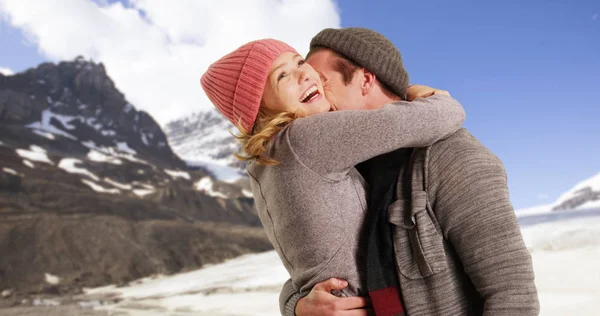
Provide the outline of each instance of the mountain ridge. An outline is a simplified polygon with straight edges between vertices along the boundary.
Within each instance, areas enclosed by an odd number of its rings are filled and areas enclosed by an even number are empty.
[[[68,293],[81,291],[84,286],[97,286],[109,283],[124,284],[131,280],[158,273],[173,273],[249,253],[273,249],[260,226],[251,195],[243,183],[221,181],[209,170],[201,166],[190,167],[172,150],[162,129],[148,113],[136,109],[115,86],[102,65],[79,57],[72,61],[46,63],[10,76],[0,75],[0,253],[0,290],[8,289],[20,295],[35,293]],[[46,282],[45,273],[56,276],[60,281],[55,284]]]

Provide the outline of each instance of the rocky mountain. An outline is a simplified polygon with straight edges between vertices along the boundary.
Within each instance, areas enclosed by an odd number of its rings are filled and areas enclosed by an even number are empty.
[[[566,210],[575,209],[596,208],[600,208],[600,172],[594,176],[579,183],[571,189],[560,196],[555,202],[552,207],[553,210]]]
[[[8,289],[10,293],[68,292],[77,291],[83,286],[96,286],[108,283],[120,284],[151,274],[175,272],[221,261],[241,254],[271,249],[258,220],[250,193],[244,185],[219,181],[210,170],[200,167],[190,168],[172,150],[163,131],[151,116],[130,104],[107,75],[103,65],[78,58],[70,62],[45,63],[21,73],[9,76],[0,74],[0,254],[0,291]]]
[[[165,132],[170,144],[175,152],[183,159],[190,164],[194,165],[217,166],[228,166],[244,175],[245,164],[233,156],[233,153],[239,151],[239,145],[231,133],[236,130],[234,126],[219,113],[215,109],[205,111],[196,113],[193,115],[170,122],[165,127]]]
[[[521,216],[535,215],[555,213],[574,210],[574,211],[587,210],[593,211],[600,210],[600,173],[595,175],[578,183],[558,197],[555,201],[550,203],[522,209],[516,210],[516,213]]]

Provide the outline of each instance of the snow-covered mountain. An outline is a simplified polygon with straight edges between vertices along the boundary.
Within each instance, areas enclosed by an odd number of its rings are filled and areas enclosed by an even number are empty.
[[[124,97],[107,75],[103,65],[87,61],[79,56],[74,62],[45,63],[19,74],[8,76],[0,76],[0,120],[3,125],[16,126],[23,126],[40,136],[54,141],[57,136],[76,141],[87,148],[106,152],[111,151],[133,154],[133,152],[144,154],[153,163],[164,163],[182,167],[183,163],[172,151],[162,130],[152,117],[145,112],[136,110]]]
[[[555,201],[552,207],[553,210],[583,209],[594,208],[600,208],[600,172],[594,176],[583,181],[575,185],[574,187],[563,194]]]
[[[239,151],[239,145],[231,133],[236,130],[234,126],[219,113],[215,109],[195,113],[189,117],[185,117],[171,122],[166,125],[165,130],[170,144],[174,151],[183,159],[193,165],[204,163],[231,167],[237,170],[242,170],[246,165],[234,157],[233,153]]]
[[[524,209],[516,210],[517,214],[522,215],[528,215],[541,214],[556,211],[575,210],[600,209],[600,173],[595,175],[578,183],[570,189],[562,194],[553,202],[549,204],[541,205]]]
[[[245,185],[220,181],[213,172],[200,166],[191,168],[173,152],[163,131],[150,115],[137,109],[129,103],[107,75],[103,65],[78,58],[70,62],[45,63],[21,73],[8,76],[0,74],[0,255],[0,289],[12,289],[17,293],[46,291],[48,287],[60,293],[109,282],[120,283],[153,273],[174,272],[221,261],[241,254],[271,249],[258,220],[251,196]],[[55,275],[62,280],[59,288],[45,281],[44,273]]]

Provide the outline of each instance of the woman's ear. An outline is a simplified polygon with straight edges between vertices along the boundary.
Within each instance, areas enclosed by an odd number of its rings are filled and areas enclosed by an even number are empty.
[[[372,90],[376,82],[376,75],[364,68],[362,68],[358,71],[360,71],[361,79],[361,91],[363,96],[369,94]]]

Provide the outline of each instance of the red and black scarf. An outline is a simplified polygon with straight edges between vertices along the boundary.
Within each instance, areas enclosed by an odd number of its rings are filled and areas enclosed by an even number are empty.
[[[365,223],[368,227],[367,258],[367,286],[376,316],[406,316],[401,295],[397,273],[391,227],[388,218],[387,208],[395,199],[396,188],[401,167],[408,162],[413,149],[399,149],[392,152],[378,156],[357,166],[359,170],[369,185],[367,219]]]

